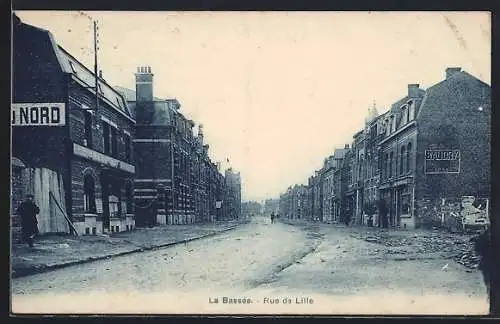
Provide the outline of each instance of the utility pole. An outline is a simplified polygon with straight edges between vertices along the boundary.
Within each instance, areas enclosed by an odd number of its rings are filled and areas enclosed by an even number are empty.
[[[93,20],[94,39],[93,37],[94,43],[94,63],[95,85],[95,89],[96,111],[96,116],[99,110],[99,85],[98,81],[99,77],[98,72],[98,54],[97,54],[99,49],[98,44],[98,28],[97,21]]]

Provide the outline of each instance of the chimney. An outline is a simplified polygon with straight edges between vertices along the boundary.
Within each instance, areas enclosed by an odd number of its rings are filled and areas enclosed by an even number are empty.
[[[419,84],[408,84],[408,97],[410,98],[414,98],[418,97],[419,88]]]
[[[99,70],[99,78],[102,79],[103,79],[103,77],[102,70]]]
[[[137,73],[135,74],[136,82],[136,102],[145,102],[149,101],[149,102],[153,101],[153,75],[151,72],[151,67],[147,66],[137,67]]]
[[[446,69],[446,79],[448,79],[454,75],[459,72],[461,72],[461,68],[459,67],[450,67]]]
[[[344,146],[345,149],[349,149],[349,144],[345,144],[345,148]]]

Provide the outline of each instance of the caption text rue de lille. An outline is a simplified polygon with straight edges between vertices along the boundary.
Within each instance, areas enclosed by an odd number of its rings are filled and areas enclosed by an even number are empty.
[[[290,304],[313,304],[314,300],[309,297],[286,297],[276,298],[264,297],[262,301],[263,304],[285,304],[283,305]],[[254,301],[253,299],[245,297],[240,298],[224,297],[210,297],[207,301],[211,304],[220,304],[218,303],[227,304],[248,304],[259,303],[258,301]]]

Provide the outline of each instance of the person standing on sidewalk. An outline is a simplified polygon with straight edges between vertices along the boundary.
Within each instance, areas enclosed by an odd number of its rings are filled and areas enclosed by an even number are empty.
[[[484,283],[487,289],[488,295],[490,297],[491,278],[493,262],[492,264],[492,247],[491,236],[489,228],[486,228],[475,240],[475,249],[476,253],[480,256],[479,269],[482,273]]]
[[[271,224],[274,224],[274,221],[275,217],[274,212],[272,212],[270,217],[271,219]]]
[[[27,195],[26,198],[20,205],[17,209],[17,213],[21,218],[22,235],[24,242],[28,243],[29,247],[33,247],[33,241],[36,234],[38,234],[38,224],[37,215],[40,211],[39,207],[34,203],[33,199],[34,199],[33,195]]]
[[[386,205],[386,203],[384,199],[380,199],[378,202],[378,207],[379,219],[378,224],[379,228],[381,225],[383,228],[387,228],[388,226],[388,218],[387,220],[388,209]]]

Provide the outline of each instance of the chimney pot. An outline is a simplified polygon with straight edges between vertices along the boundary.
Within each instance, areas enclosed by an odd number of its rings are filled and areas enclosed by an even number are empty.
[[[151,68],[152,67],[148,66],[148,73],[151,73]]]
[[[345,149],[349,149],[349,144],[345,144]]]
[[[418,94],[419,84],[408,84],[408,97],[413,98],[418,96]]]
[[[101,78],[103,78],[102,74],[102,70],[99,70],[99,78],[103,79]]]
[[[446,79],[450,78],[451,77],[455,74],[459,72],[461,72],[461,67],[450,67],[446,69]]]

